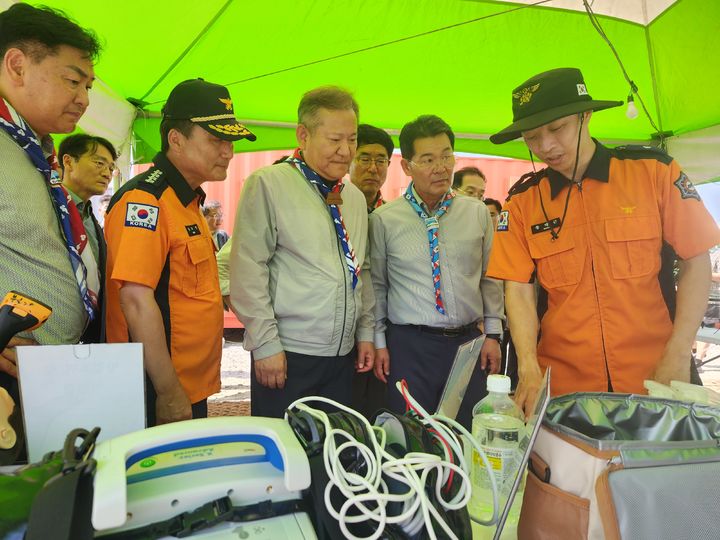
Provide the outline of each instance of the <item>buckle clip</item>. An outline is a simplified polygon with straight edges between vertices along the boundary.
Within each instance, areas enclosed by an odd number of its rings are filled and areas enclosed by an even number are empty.
[[[174,531],[173,535],[179,538],[189,537],[198,531],[212,527],[222,522],[227,521],[233,516],[233,508],[232,503],[229,497],[224,497],[210,502],[190,512],[186,512],[178,516],[180,530]]]

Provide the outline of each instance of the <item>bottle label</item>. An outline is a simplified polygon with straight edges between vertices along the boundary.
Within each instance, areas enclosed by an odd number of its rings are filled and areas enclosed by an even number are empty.
[[[487,457],[494,474],[498,488],[502,487],[507,480],[513,475],[517,467],[517,449],[513,448],[505,448],[489,447],[483,445],[482,447]],[[473,465],[478,472],[477,476],[479,486],[485,488],[490,488],[491,484],[486,472],[482,459],[477,451],[473,449]]]

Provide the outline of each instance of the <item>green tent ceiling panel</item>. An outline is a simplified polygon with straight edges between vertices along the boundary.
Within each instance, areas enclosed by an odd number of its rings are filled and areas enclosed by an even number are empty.
[[[419,114],[439,114],[459,133],[458,150],[527,158],[522,144],[494,146],[484,138],[511,122],[511,89],[537,72],[557,67],[576,66],[584,71],[589,92],[595,98],[625,100],[630,89],[608,45],[593,28],[586,12],[553,8],[553,1],[537,6],[486,0],[280,0],[128,1],[104,5],[86,0],[49,0],[42,2],[64,10],[83,25],[94,29],[106,44],[96,68],[97,75],[124,97],[144,100],[149,115],[158,114],[170,89],[183,79],[199,77],[229,86],[239,119],[259,122],[257,143],[236,143],[237,152],[293,147],[295,123],[297,102],[304,91],[323,84],[338,84],[353,91],[360,105],[360,120],[394,131]],[[648,26],[614,17],[599,16],[602,27],[617,50],[626,69],[662,130],[682,133],[720,124],[720,107],[714,106],[716,89],[720,86],[720,0],[654,0],[661,3],[660,14]],[[597,114],[593,119],[593,135],[613,141],[650,141],[655,131],[644,115],[629,121],[622,107]],[[151,148],[159,148],[158,120],[144,116],[135,121],[134,132]],[[633,3],[653,0],[626,0]]]

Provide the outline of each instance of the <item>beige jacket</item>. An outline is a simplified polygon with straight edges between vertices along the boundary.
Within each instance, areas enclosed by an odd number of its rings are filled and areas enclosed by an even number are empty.
[[[374,296],[369,271],[367,210],[364,195],[351,182],[345,182],[342,197],[341,213],[361,269],[360,278],[355,289],[327,206],[316,188],[293,166],[283,163],[259,169],[245,181],[237,211],[230,258],[230,292],[232,308],[246,328],[244,347],[251,350],[256,359],[266,358],[283,350],[317,356],[334,356],[348,354],[356,341],[373,341],[373,314]]]

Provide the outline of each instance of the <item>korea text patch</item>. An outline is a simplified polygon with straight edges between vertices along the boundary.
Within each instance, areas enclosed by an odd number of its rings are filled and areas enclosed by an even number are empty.
[[[156,230],[159,213],[159,208],[155,206],[141,203],[128,202],[127,207],[125,225],[127,227],[137,227],[153,231]]]
[[[509,212],[506,210],[501,212],[498,216],[497,229],[495,229],[499,232],[508,231],[509,225]]]

